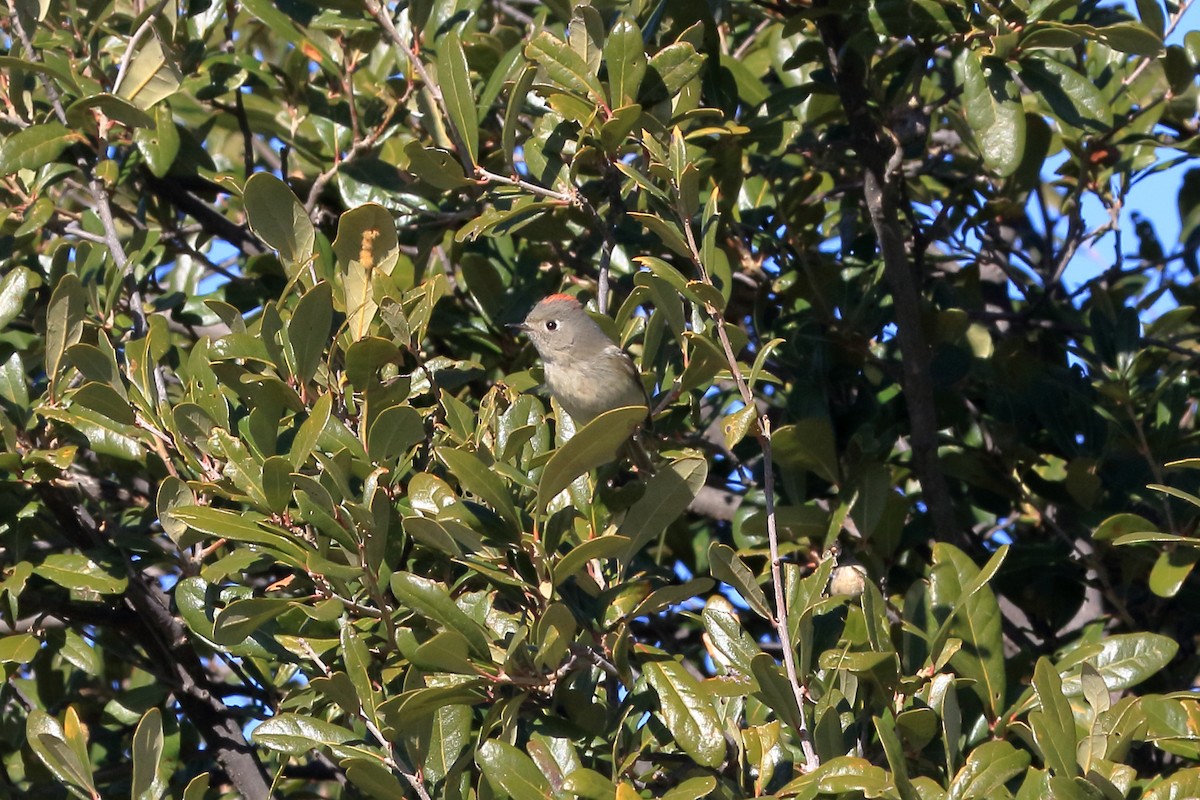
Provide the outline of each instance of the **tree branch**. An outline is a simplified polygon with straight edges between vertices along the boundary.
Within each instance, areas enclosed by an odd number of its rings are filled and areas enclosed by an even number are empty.
[[[901,152],[893,138],[873,116],[867,104],[867,81],[859,66],[843,56],[847,37],[836,14],[826,14],[817,19],[829,66],[850,127],[852,145],[863,168],[863,191],[865,204],[879,244],[885,275],[893,296],[898,340],[902,358],[903,386],[909,420],[914,468],[938,538],[964,540],[965,533],[956,522],[951,494],[938,460],[938,428],[933,387],[930,373],[931,353],[922,331],[920,281],[910,264],[897,211],[899,188],[896,183]]]

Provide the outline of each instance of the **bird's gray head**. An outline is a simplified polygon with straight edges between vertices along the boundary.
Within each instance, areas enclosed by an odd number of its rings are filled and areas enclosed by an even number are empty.
[[[523,323],[510,326],[526,333],[544,361],[556,362],[587,357],[611,345],[612,341],[589,315],[574,297],[564,294],[554,294],[540,301],[529,313]]]

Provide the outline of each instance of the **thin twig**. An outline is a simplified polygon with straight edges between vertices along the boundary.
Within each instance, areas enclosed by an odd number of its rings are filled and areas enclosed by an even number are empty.
[[[770,418],[764,410],[757,418],[754,434],[762,449],[764,465],[764,482],[763,489],[775,608],[772,622],[779,640],[786,674],[795,700],[798,716],[798,734],[805,759],[804,771],[811,772],[820,766],[820,759],[813,746],[805,715],[805,690],[801,682],[795,660],[795,649],[791,642],[787,605],[783,587],[782,560],[779,549],[774,493],[773,457]],[[751,388],[743,376],[725,326],[723,314],[710,304],[705,303],[705,310],[713,322],[732,376],[743,401],[748,407],[757,407]],[[704,283],[713,286],[712,279],[704,264],[692,230],[690,218],[682,208],[676,208],[677,214],[682,224],[690,255]]]
[[[142,38],[152,27],[159,14],[168,0],[160,0],[154,9],[148,13],[146,17],[130,38],[126,49],[122,56],[113,85],[114,92],[119,90],[135,51]]]
[[[521,188],[533,194],[549,198],[565,204],[574,204],[578,202],[574,195],[556,191],[521,179],[507,177],[490,171],[482,167],[475,167],[474,172],[480,182],[484,184],[489,183],[498,183]]]
[[[400,34],[386,8],[379,0],[365,0],[365,7],[380,24],[396,46],[404,52],[413,68],[419,75],[425,88],[430,94],[442,114],[443,119],[450,120],[451,116],[439,86],[430,76],[421,60],[415,43],[407,43]],[[454,141],[464,173],[470,175],[475,167],[463,142],[459,141],[458,131],[451,124],[447,129]]]
[[[422,800],[432,800],[421,780],[414,772],[407,769],[398,758],[394,746],[389,738],[385,736],[364,709],[360,708],[358,715],[368,730],[384,749],[386,754],[383,759],[384,764],[401,775]],[[314,662],[326,677],[332,675],[332,671],[323,661],[306,639],[301,639],[301,644],[309,658]]]

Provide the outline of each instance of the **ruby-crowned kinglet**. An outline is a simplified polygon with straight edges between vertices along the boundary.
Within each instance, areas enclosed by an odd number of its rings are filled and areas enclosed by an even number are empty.
[[[550,393],[578,426],[583,426],[601,413],[623,406],[648,405],[647,396],[636,367],[629,355],[614,342],[588,314],[575,298],[565,294],[554,294],[540,301],[529,313],[524,322],[510,326],[527,334],[543,361],[545,383]]]

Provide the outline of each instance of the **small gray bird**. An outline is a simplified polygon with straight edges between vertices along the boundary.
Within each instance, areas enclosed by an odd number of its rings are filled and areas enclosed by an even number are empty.
[[[636,367],[629,355],[616,344],[587,313],[576,299],[566,294],[554,294],[540,301],[530,312],[524,322],[511,326],[526,333],[543,361],[546,386],[551,394],[578,426],[583,426],[601,413],[623,406],[648,405],[647,396]]]
[[[545,383],[550,393],[576,424],[580,428],[605,411],[628,406],[646,406],[648,411],[648,397],[632,358],[610,338],[574,297],[564,294],[554,294],[540,301],[529,313],[524,322],[509,326],[527,334],[543,361]],[[636,432],[622,449],[640,473],[654,474],[653,464]]]

